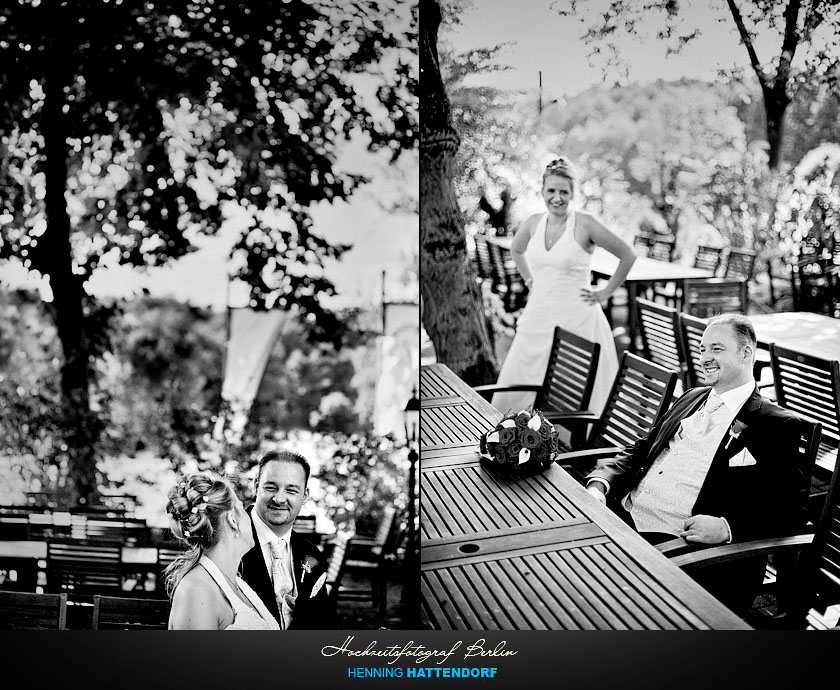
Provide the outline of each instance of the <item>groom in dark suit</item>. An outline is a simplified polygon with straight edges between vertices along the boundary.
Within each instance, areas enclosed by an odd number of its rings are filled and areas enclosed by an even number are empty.
[[[299,454],[288,451],[271,451],[260,458],[256,486],[256,502],[250,510],[255,546],[242,559],[241,576],[260,597],[283,629],[336,629],[335,611],[329,603],[325,585],[327,565],[320,550],[305,537],[293,531],[292,526],[309,494],[307,486],[310,470],[307,460]]]
[[[682,396],[646,436],[611,459],[601,461],[586,478],[586,490],[609,507],[654,544],[679,535],[687,541],[711,545],[794,533],[806,523],[806,512],[799,492],[805,481],[795,461],[801,430],[801,419],[759,395],[752,373],[756,346],[755,332],[748,318],[738,315],[724,315],[710,320],[701,340],[701,361],[707,386],[691,389]],[[742,565],[729,565],[692,575],[736,612],[745,612],[762,580],[765,562],[761,559]]]

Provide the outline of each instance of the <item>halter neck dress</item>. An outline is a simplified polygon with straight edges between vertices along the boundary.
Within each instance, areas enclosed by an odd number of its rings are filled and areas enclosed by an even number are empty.
[[[568,214],[564,232],[551,248],[546,249],[546,237],[547,213],[539,220],[525,253],[533,275],[533,283],[527,302],[517,322],[516,333],[506,357],[497,381],[499,385],[527,384],[541,384],[548,364],[554,329],[557,326],[600,345],[599,363],[589,408],[596,414],[601,414],[618,370],[618,360],[612,331],[600,305],[586,303],[581,296],[581,289],[590,287],[590,268],[592,255],[583,248],[575,236],[577,214],[573,211]],[[491,404],[503,413],[516,412],[533,405],[535,394],[529,392],[495,393]]]
[[[243,602],[214,562],[206,556],[202,556],[199,562],[213,579],[229,602],[234,612],[234,621],[223,630],[281,630],[278,623],[259,597],[247,583],[238,576],[236,578],[237,585],[256,609],[256,611]]]

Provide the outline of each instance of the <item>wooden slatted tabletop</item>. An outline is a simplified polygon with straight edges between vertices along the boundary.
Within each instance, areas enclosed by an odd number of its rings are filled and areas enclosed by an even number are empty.
[[[501,414],[472,391],[445,366],[436,364],[421,368],[421,426],[426,426],[429,414],[435,414],[434,444],[421,449],[421,609],[425,624],[434,629],[749,629],[749,627],[591,496],[566,472],[556,465],[537,475],[524,477],[487,466],[478,458],[477,437],[501,419]],[[484,426],[469,438],[463,419],[484,420]]]
[[[830,360],[840,360],[840,320],[824,315],[805,312],[776,312],[778,313],[749,315],[755,329],[759,346],[768,347],[772,342],[815,356]]]

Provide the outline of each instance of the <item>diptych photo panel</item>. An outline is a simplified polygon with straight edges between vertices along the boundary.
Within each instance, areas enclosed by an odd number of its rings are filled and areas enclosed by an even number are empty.
[[[405,632],[407,641],[537,630],[826,630],[840,627],[837,459],[840,437],[840,93],[837,88],[840,11],[832,2],[650,2],[550,0],[290,0],[90,1],[17,0],[0,11],[0,630],[332,630],[319,650],[365,648],[354,634]]]
[[[840,132],[836,83],[840,12],[826,3],[468,2],[421,0],[420,47],[420,275],[422,303],[420,481],[421,622],[436,630],[820,630],[838,627],[837,476],[840,347],[837,232],[840,204]]]
[[[138,0],[54,3],[25,0],[0,7],[0,309],[0,454],[0,628],[82,630],[396,630],[417,628],[416,446],[419,432],[418,7],[409,1],[338,3],[317,0],[156,3]]]

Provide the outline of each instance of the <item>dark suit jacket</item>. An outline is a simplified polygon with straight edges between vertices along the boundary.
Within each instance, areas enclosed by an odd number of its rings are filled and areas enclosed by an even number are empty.
[[[293,531],[290,538],[294,576],[297,590],[297,595],[292,623],[289,629],[336,629],[337,625],[334,607],[330,605],[325,585],[321,587],[314,597],[310,596],[313,586],[326,571],[327,564],[320,549],[303,536]],[[241,576],[258,595],[280,624],[280,616],[271,580],[258,540],[256,529],[252,522],[255,546],[243,557],[240,568]],[[312,572],[305,572],[303,565],[305,561],[310,567]],[[249,515],[253,508],[248,508]]]
[[[790,534],[802,528],[807,520],[800,490],[808,479],[803,477],[794,457],[802,429],[799,417],[760,396],[756,388],[752,393],[735,418],[746,425],[740,435],[724,448],[730,436],[729,429],[718,447],[691,514],[703,514],[727,518],[734,542]],[[697,387],[686,392],[651,430],[649,434],[612,459],[601,461],[586,479],[602,478],[610,482],[608,505],[618,514],[627,519],[628,515],[620,503],[626,494],[638,485],[662,450],[666,449],[683,419],[698,410],[708,397],[711,387]],[[755,465],[730,467],[729,460],[746,447],[756,461]]]

